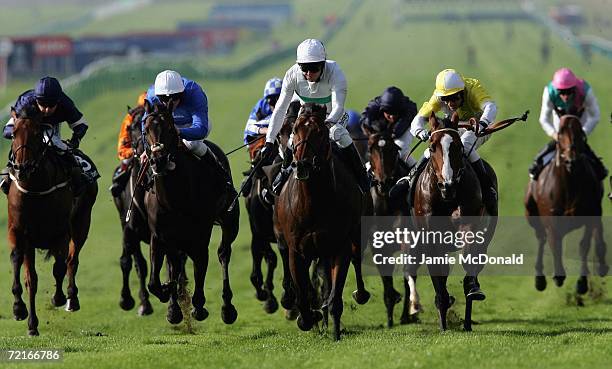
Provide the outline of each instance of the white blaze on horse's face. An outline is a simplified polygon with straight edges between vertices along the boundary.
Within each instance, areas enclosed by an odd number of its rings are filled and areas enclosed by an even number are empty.
[[[452,183],[453,175],[453,170],[451,165],[450,154],[450,148],[453,141],[452,136],[448,134],[444,134],[440,141],[442,149],[443,155],[442,176],[444,180],[444,183],[448,183],[448,184]]]

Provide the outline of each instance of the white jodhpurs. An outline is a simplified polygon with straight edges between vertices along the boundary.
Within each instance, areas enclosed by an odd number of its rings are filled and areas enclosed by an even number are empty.
[[[68,145],[61,140],[60,131],[60,125],[55,125],[53,126],[48,126],[48,128],[45,128],[43,142],[48,143],[50,140],[52,145],[59,151],[64,152],[69,149]]]
[[[394,140],[395,144],[400,148],[400,158],[406,162],[410,167],[416,164],[416,160],[411,156],[407,157],[411,149],[411,143],[414,137],[408,128],[402,135]]]
[[[192,141],[188,141],[184,139],[183,138],[183,142],[188,149],[195,155],[201,158],[202,157],[207,153],[208,149],[207,145],[201,140]]]
[[[469,152],[468,161],[471,163],[478,161],[480,157],[476,150],[485,142],[488,140],[490,135],[487,135],[483,137],[477,138],[474,132],[470,130],[460,129],[459,132],[461,134],[460,138],[464,148],[464,155],[468,155]],[[474,147],[472,150],[472,145]]]

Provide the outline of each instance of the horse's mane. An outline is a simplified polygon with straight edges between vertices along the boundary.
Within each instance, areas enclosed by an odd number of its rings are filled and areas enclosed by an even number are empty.
[[[26,104],[26,105],[21,108],[21,109],[17,111],[14,107],[12,108],[16,113],[17,118],[22,119],[36,119],[40,117],[41,113],[37,106],[33,104]]]
[[[302,117],[308,118],[311,117],[315,117],[323,121],[325,118],[326,112],[326,108],[327,107],[312,103],[305,103],[301,108],[298,115],[298,119]]]

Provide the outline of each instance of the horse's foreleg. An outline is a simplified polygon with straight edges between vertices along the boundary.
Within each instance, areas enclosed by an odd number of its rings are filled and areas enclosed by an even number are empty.
[[[447,278],[449,271],[449,266],[444,264],[440,265],[428,264],[428,268],[436,295],[435,296],[435,304],[439,314],[439,322],[440,330],[445,331],[447,328],[447,312],[450,307],[450,297],[447,288]]]
[[[52,306],[59,307],[65,305],[67,301],[66,297],[63,291],[63,281],[65,277],[67,272],[66,257],[65,253],[59,253],[54,255],[53,275],[55,279],[56,284],[55,285],[56,289],[54,294],[51,299]]]
[[[263,277],[262,270],[261,266],[264,255],[263,254],[263,246],[264,240],[253,234],[251,241],[252,269],[250,280],[252,284],[256,291],[256,298],[260,301],[264,301],[268,298],[267,293],[262,287],[263,283]]]
[[[130,291],[129,282],[129,277],[132,266],[132,255],[134,248],[134,237],[128,229],[124,229],[123,234],[122,253],[120,259],[120,264],[122,272],[122,286],[119,305],[124,310],[130,310],[134,307],[135,303]]]
[[[413,323],[418,321],[417,315],[423,310],[420,303],[420,297],[416,288],[416,270],[413,275],[406,269],[403,279],[406,297],[403,306],[403,310],[400,322],[403,324]]]
[[[225,324],[232,324],[236,321],[238,313],[232,302],[233,294],[230,283],[229,266],[231,258],[231,244],[236,237],[237,233],[237,225],[235,226],[233,224],[224,224],[222,230],[222,238],[218,250],[218,258],[222,268],[223,278],[223,289],[222,294],[223,304],[221,314],[222,319]]]
[[[76,284],[76,275],[78,270],[79,262],[79,254],[82,244],[77,245],[74,240],[70,240],[69,248],[69,252],[67,260],[67,269],[68,281],[67,292],[68,298],[65,310],[70,312],[74,312],[80,310],[80,305],[78,297],[78,288]]]
[[[536,236],[538,240],[538,247],[535,265],[535,286],[538,291],[542,291],[545,290],[547,284],[546,279],[543,268],[543,262],[544,246],[546,242],[546,233],[542,230],[536,229]]]
[[[169,291],[161,286],[160,273],[163,265],[164,255],[160,241],[154,236],[152,235],[150,245],[150,256],[151,268],[148,285],[149,292],[158,298],[163,304],[169,301]]]
[[[264,304],[264,309],[267,313],[271,314],[277,311],[278,307],[278,302],[273,292],[274,286],[273,282],[274,272],[277,266],[277,257],[269,242],[265,241],[264,246],[264,257],[266,261],[267,265],[267,269],[266,278],[264,284],[264,289],[267,293],[267,298]]]
[[[595,245],[595,251],[598,262],[598,275],[602,277],[606,276],[609,271],[609,267],[606,261],[606,256],[607,246],[604,239],[603,234],[603,225],[600,217],[598,217],[596,221],[595,225],[593,229],[593,234]]]
[[[141,316],[153,314],[153,308],[150,302],[146,284],[147,268],[147,263],[141,251],[140,242],[134,245],[133,253],[132,255],[135,263],[135,267],[137,275],[139,279],[139,296],[141,303],[137,313]]]
[[[588,256],[591,244],[591,238],[593,234],[593,226],[588,219],[584,231],[583,236],[579,244],[579,252],[581,261],[580,274],[579,278],[576,284],[576,294],[585,294],[588,290],[588,276],[590,273],[588,266]]]
[[[310,265],[310,261],[306,260],[303,256],[290,249],[289,252],[289,266],[296,295],[296,305],[300,314],[297,323],[299,328],[304,331],[309,331],[313,326],[315,322],[314,321],[309,299],[309,293],[311,286],[309,278],[308,267]]]
[[[178,294],[178,286],[180,277],[184,278],[186,276],[180,274],[183,272],[181,257],[175,249],[171,252],[167,252],[167,256],[169,268],[169,282],[167,286],[169,290],[169,300],[167,314],[167,321],[171,324],[179,324],[183,319],[183,315],[178,302],[179,297]]]
[[[331,274],[332,284],[329,298],[330,302],[330,310],[334,323],[334,340],[340,340],[341,322],[341,316],[343,312],[343,302],[342,295],[348,271],[350,260],[348,255],[337,255],[334,257]]]
[[[562,286],[566,277],[566,274],[563,266],[562,257],[562,236],[553,232],[551,232],[548,236],[550,246],[553,254],[554,264],[554,274],[553,279],[555,283],[558,287]]]
[[[370,293],[366,290],[363,278],[361,266],[362,260],[362,252],[360,243],[353,243],[352,248],[351,261],[355,272],[357,288],[352,294],[353,299],[359,304],[362,305],[368,302],[370,298]]]
[[[30,313],[28,321],[28,334],[31,336],[39,336],[38,327],[39,323],[36,312],[36,305],[35,300],[37,291],[38,279],[37,273],[35,267],[35,253],[33,247],[26,252],[24,259],[24,268],[26,288],[28,288],[29,296],[29,307]]]
[[[295,292],[293,286],[289,262],[289,252],[287,247],[283,240],[279,239],[278,242],[278,246],[283,268],[283,273],[282,282],[283,292],[281,298],[281,304],[286,311],[285,315],[288,320],[292,320],[297,317],[296,310],[296,301]]]
[[[22,298],[23,289],[21,283],[20,279],[20,275],[21,267],[24,261],[24,253],[22,247],[13,247],[12,251],[10,256],[13,267],[13,281],[12,292],[14,296],[13,312],[15,320],[19,321],[25,319],[28,315],[28,311],[26,306]]]
[[[193,318],[199,321],[203,321],[208,317],[209,313],[205,307],[204,307],[206,300],[204,292],[205,276],[206,276],[209,258],[208,251],[208,246],[198,255],[192,255],[194,274],[194,280],[195,284],[194,291],[192,298],[192,303],[193,307],[192,314]]]

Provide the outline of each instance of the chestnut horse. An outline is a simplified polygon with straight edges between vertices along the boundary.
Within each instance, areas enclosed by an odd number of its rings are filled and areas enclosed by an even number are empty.
[[[28,333],[32,336],[39,334],[35,300],[38,284],[38,279],[35,267],[35,249],[47,250],[47,257],[54,257],[53,273],[56,283],[56,289],[51,301],[54,306],[58,307],[66,304],[66,311],[76,311],[80,309],[76,279],[79,262],[79,254],[88,236],[91,218],[91,211],[96,198],[98,189],[96,180],[89,183],[79,197],[75,197],[69,187],[70,176],[55,150],[44,139],[44,128],[41,124],[42,113],[34,106],[28,106],[18,113],[13,110],[12,115],[15,122],[11,149],[12,158],[9,164],[9,174],[13,180],[8,195],[8,237],[13,267],[13,284],[12,291],[15,299],[13,310],[15,320],[24,320],[28,315],[28,311],[22,299],[22,287],[20,281],[20,269],[24,265],[25,281],[29,294],[29,306]],[[68,273],[67,299],[63,292],[62,283]]]
[[[296,172],[289,178],[277,200],[274,216],[275,229],[279,244],[287,247],[289,254],[289,265],[296,296],[296,304],[300,314],[297,322],[300,329],[307,331],[322,317],[319,311],[314,311],[309,296],[312,290],[308,270],[312,262],[317,258],[323,270],[325,290],[328,294],[323,309],[328,307],[334,322],[334,339],[340,339],[340,320],[343,310],[342,294],[352,254],[352,244],[360,238],[360,218],[364,210],[364,199],[352,174],[332,153],[332,147],[329,138],[329,131],[324,122],[326,109],[315,104],[307,103],[302,108],[293,128],[293,164]]]
[[[385,127],[381,130],[374,130],[363,126],[368,138],[368,149],[370,160],[370,166],[373,178],[370,192],[373,200],[373,216],[402,216],[402,209],[390,201],[389,192],[392,186],[402,177],[408,174],[408,169],[400,161],[399,147],[395,144],[392,134],[392,127],[388,127],[384,121],[379,124],[373,124],[372,127]],[[407,324],[417,319],[416,315],[422,310],[418,293],[416,289],[416,272],[412,276],[407,269],[404,278],[405,299],[400,320],[401,324]],[[384,299],[387,315],[387,327],[393,327],[393,307],[401,301],[402,295],[393,287],[393,266],[379,264],[378,266],[381,276],[384,289]],[[399,251],[384,247],[383,252]]]
[[[122,254],[120,258],[120,263],[123,279],[119,306],[124,310],[131,310],[135,305],[129,286],[129,277],[133,260],[139,280],[139,290],[140,306],[138,310],[139,315],[150,315],[153,311],[146,285],[147,263],[142,253],[140,243],[144,242],[148,244],[151,236],[147,221],[146,210],[144,206],[144,197],[145,191],[142,183],[137,185],[139,173],[142,167],[138,158],[144,151],[141,124],[141,120],[144,113],[144,107],[140,106],[127,110],[132,116],[132,123],[129,127],[132,148],[134,153],[134,158],[131,162],[130,179],[121,194],[113,199],[119,214],[123,234],[122,243]],[[131,201],[133,201],[133,210],[128,222],[126,217]]]
[[[183,143],[175,126],[172,114],[172,103],[167,107],[163,105],[151,106],[149,102],[145,101],[144,131],[146,139],[145,147],[152,171],[153,188],[145,194],[145,204],[151,236],[150,246],[151,252],[151,270],[148,285],[149,291],[163,302],[169,301],[167,319],[171,324],[179,324],[183,317],[178,301],[178,289],[179,277],[184,269],[183,255],[190,257],[193,263],[195,285],[192,300],[193,307],[192,316],[199,321],[206,319],[208,312],[205,307],[204,285],[208,263],[208,251],[213,225],[220,224],[222,231],[222,238],[218,250],[218,257],[221,264],[223,276],[223,304],[221,314],[222,320],[227,324],[232,324],[237,319],[237,312],[232,302],[233,293],[231,289],[229,275],[229,265],[231,254],[231,244],[237,236],[239,225],[239,207],[233,207],[232,211],[227,211],[230,201],[229,194],[222,189],[215,187],[211,179],[216,175],[211,168],[203,166],[199,158],[192,154]],[[229,164],[226,157],[219,147],[207,141],[208,148],[213,151],[224,167],[229,171]],[[170,279],[169,283],[162,285],[160,281],[160,272],[165,255],[168,259]]]
[[[534,229],[538,240],[538,250],[536,264],[535,288],[540,291],[546,289],[546,280],[543,269],[543,260],[544,244],[547,240],[552,251],[554,262],[554,281],[557,286],[562,286],[566,277],[562,259],[562,241],[564,236],[571,231],[584,226],[584,233],[579,245],[581,264],[580,276],[576,286],[576,293],[581,294],[588,292],[588,279],[589,271],[587,259],[592,238],[595,242],[595,250],[598,261],[597,273],[601,276],[607,275],[609,268],[605,260],[606,246],[603,235],[602,212],[603,183],[598,180],[587,157],[583,154],[586,142],[586,136],[583,131],[578,117],[574,115],[564,115],[560,119],[556,152],[551,162],[544,168],[536,181],[531,180],[527,186],[525,202],[527,220]]]
[[[414,200],[414,222],[418,229],[430,230],[433,223],[445,230],[473,231],[486,228],[483,244],[473,242],[465,245],[462,250],[463,254],[476,255],[485,253],[497,225],[496,215],[487,214],[483,203],[481,190],[478,178],[464,156],[458,128],[459,119],[456,113],[443,125],[432,112],[429,121],[432,130],[429,147],[430,158],[424,170],[415,183]],[[447,282],[449,271],[449,264],[434,265],[428,264],[429,273],[436,293],[435,301],[439,314],[440,330],[447,329],[446,314],[454,299],[448,295]],[[464,327],[465,331],[471,331],[471,318],[472,300],[483,300],[485,296],[480,289],[477,277],[485,265],[464,263],[462,265],[466,273],[463,284],[466,301]],[[430,256],[440,256],[451,250],[445,249],[439,245],[433,245],[424,250]],[[486,169],[497,189],[497,179],[492,168],[485,162]]]

